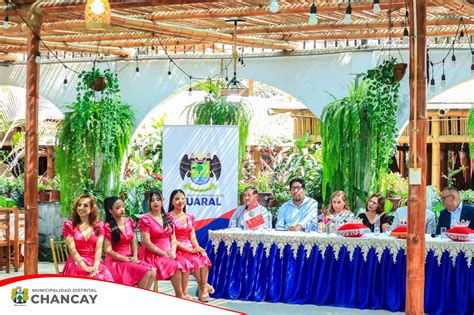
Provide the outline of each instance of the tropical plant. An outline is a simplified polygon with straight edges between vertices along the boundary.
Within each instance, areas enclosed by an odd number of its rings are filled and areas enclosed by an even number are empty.
[[[80,80],[77,86],[77,100],[69,106],[70,111],[65,114],[65,119],[61,122],[58,134],[56,153],[56,168],[61,180],[60,186],[61,194],[61,208],[63,212],[71,207],[74,198],[85,190],[100,195],[106,196],[111,192],[118,195],[120,188],[121,165],[126,153],[133,130],[134,114],[129,105],[122,103],[120,99],[120,91],[117,77],[109,70],[101,71],[95,67],[88,71],[84,71],[79,75]],[[92,81],[100,77],[106,81],[106,87],[100,94],[89,86]],[[91,170],[95,170],[99,175],[91,177]]]
[[[291,196],[288,191],[289,182],[292,178],[299,177],[304,179],[306,188],[306,195],[319,201],[321,200],[321,146],[313,142],[309,141],[309,135],[307,132],[302,139],[295,139],[293,149],[286,155],[282,159],[276,166],[272,176],[270,185],[275,201],[275,209],[271,209],[273,213],[285,202],[289,200]]]
[[[467,204],[469,204],[474,205],[474,190],[470,189],[469,190],[459,191],[461,200]]]
[[[396,60],[392,58],[383,62],[379,67],[364,74],[360,83],[351,85],[349,89],[349,95],[341,99],[337,99],[324,107],[321,121],[322,151],[323,170],[322,179],[322,192],[324,204],[328,204],[331,193],[337,190],[342,190],[346,192],[351,209],[356,209],[357,198],[363,203],[371,192],[380,191],[382,175],[386,173],[390,159],[395,148],[397,131],[396,126],[396,116],[398,109],[398,99],[399,83],[395,81],[394,66]]]
[[[472,158],[474,155],[474,142],[473,144],[474,138],[474,107],[471,107],[468,114],[468,122],[467,120],[468,126],[468,133],[469,133],[471,137],[471,141],[469,145],[470,155]]]
[[[261,172],[256,176],[255,180],[254,185],[257,190],[261,193],[266,192],[270,192],[270,188],[271,174],[270,174],[267,172]]]
[[[404,199],[408,199],[408,186],[409,188],[408,180],[404,178],[398,173],[388,173],[383,176],[383,179],[381,185],[381,192],[387,197],[392,197]]]
[[[210,93],[203,99],[205,100],[187,106],[185,110],[188,124],[201,125],[239,125],[239,165],[240,165],[246,152],[246,146],[248,135],[249,124],[251,119],[252,112],[250,107],[244,100],[234,101],[229,101],[227,97],[219,95],[219,90],[222,85],[221,81],[214,81],[210,80],[197,86],[196,88]]]
[[[54,178],[49,178],[45,176],[41,176],[39,177],[38,178],[38,190],[42,191],[43,190],[59,190],[60,186],[60,181],[59,176],[55,176]]]
[[[442,177],[446,179],[448,184],[448,186],[454,186],[456,181],[456,175],[464,170],[465,170],[465,166],[460,166],[459,168],[451,170],[447,174],[443,174]]]

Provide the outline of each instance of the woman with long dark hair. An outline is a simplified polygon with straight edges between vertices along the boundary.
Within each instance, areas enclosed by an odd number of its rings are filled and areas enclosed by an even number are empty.
[[[106,263],[113,277],[115,282],[127,285],[136,285],[141,288],[150,289],[156,276],[156,270],[149,264],[138,259],[138,248],[136,240],[134,236],[135,229],[135,225],[132,219],[124,217],[125,212],[124,203],[119,197],[111,196],[104,199],[104,207],[106,218],[106,223],[104,227],[105,237],[105,242]]]
[[[183,273],[187,273],[190,266],[184,259],[180,259],[176,254],[176,248],[177,244],[172,223],[163,208],[163,198],[160,191],[153,189],[150,193],[149,205],[151,210],[141,218],[138,223],[142,238],[142,244],[139,251],[139,258],[155,267],[157,271],[156,278],[160,280],[170,279],[177,297],[185,297],[182,286],[182,277]]]
[[[68,247],[70,255],[66,261],[62,274],[72,276],[86,276],[102,280],[113,281],[113,278],[108,268],[101,260],[104,235],[103,224],[99,221],[97,204],[94,197],[87,194],[83,194],[77,198],[73,206],[72,213],[72,220],[64,223],[62,234]]]
[[[366,208],[366,212],[359,214],[359,218],[362,219],[363,224],[367,226],[373,233],[376,224],[378,224],[380,232],[385,232],[389,228],[390,224],[390,217],[384,213],[385,198],[382,194],[378,193],[373,193],[368,200]]]
[[[169,210],[168,215],[173,222],[177,241],[177,253],[178,257],[182,257],[186,260],[190,262],[193,266],[191,270],[199,285],[198,290],[198,297],[201,302],[209,302],[209,291],[214,289],[208,285],[208,274],[211,263],[204,249],[200,247],[197,241],[194,226],[195,217],[186,213],[186,199],[184,191],[176,188],[171,194],[169,204]],[[183,275],[182,280],[182,287],[185,293],[187,292],[188,282],[188,277]]]

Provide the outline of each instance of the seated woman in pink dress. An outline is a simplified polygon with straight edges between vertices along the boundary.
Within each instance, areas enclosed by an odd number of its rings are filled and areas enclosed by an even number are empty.
[[[136,240],[134,237],[135,225],[132,219],[124,217],[125,211],[124,205],[122,200],[115,196],[111,196],[104,199],[104,208],[106,216],[106,223],[104,227],[105,237],[105,242],[106,263],[113,277],[115,282],[131,286],[136,285],[141,288],[150,289],[156,276],[156,271],[151,265],[139,260],[138,259],[138,248]]]
[[[184,191],[177,189],[172,192],[170,198],[168,215],[171,219],[174,225],[176,236],[178,243],[178,249],[177,253],[178,257],[182,257],[191,263],[193,273],[199,285],[198,292],[198,297],[201,302],[209,302],[209,292],[213,291],[213,289],[208,283],[208,274],[211,263],[204,249],[200,247],[197,241],[194,228],[194,216],[186,214],[186,199]],[[188,282],[188,277],[183,275],[182,281],[182,285],[184,292],[187,292]]]
[[[66,261],[62,274],[72,276],[81,276],[90,277],[102,280],[113,281],[112,275],[106,265],[101,261],[103,240],[104,236],[103,226],[98,217],[98,208],[95,198],[87,194],[78,197],[73,206],[72,217],[72,221],[65,221],[62,233],[68,247],[70,255]]]
[[[138,224],[142,238],[142,244],[139,251],[139,258],[155,267],[157,271],[156,276],[158,280],[170,279],[177,297],[186,297],[183,292],[182,283],[182,275],[189,272],[188,269],[193,266],[185,260],[176,256],[176,240],[172,222],[166,214],[163,208],[163,199],[161,193],[157,190],[151,190],[149,203],[150,207],[150,212],[146,214],[139,220]]]

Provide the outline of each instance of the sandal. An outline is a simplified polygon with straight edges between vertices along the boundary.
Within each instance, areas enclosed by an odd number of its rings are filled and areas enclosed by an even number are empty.
[[[199,285],[198,290],[198,300],[201,302],[205,303],[209,302],[209,294],[207,289],[207,285],[206,284],[204,285]]]
[[[207,287],[209,294],[214,294],[215,292],[215,290],[213,286],[209,284],[207,284]]]

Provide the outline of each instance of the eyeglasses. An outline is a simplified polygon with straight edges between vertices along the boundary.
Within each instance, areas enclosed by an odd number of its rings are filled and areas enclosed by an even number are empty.
[[[303,189],[303,186],[293,186],[289,189],[291,189],[291,191],[297,191]]]
[[[448,196],[443,196],[442,195],[441,200],[444,201],[448,198],[450,197],[454,197],[454,195],[446,195]]]

